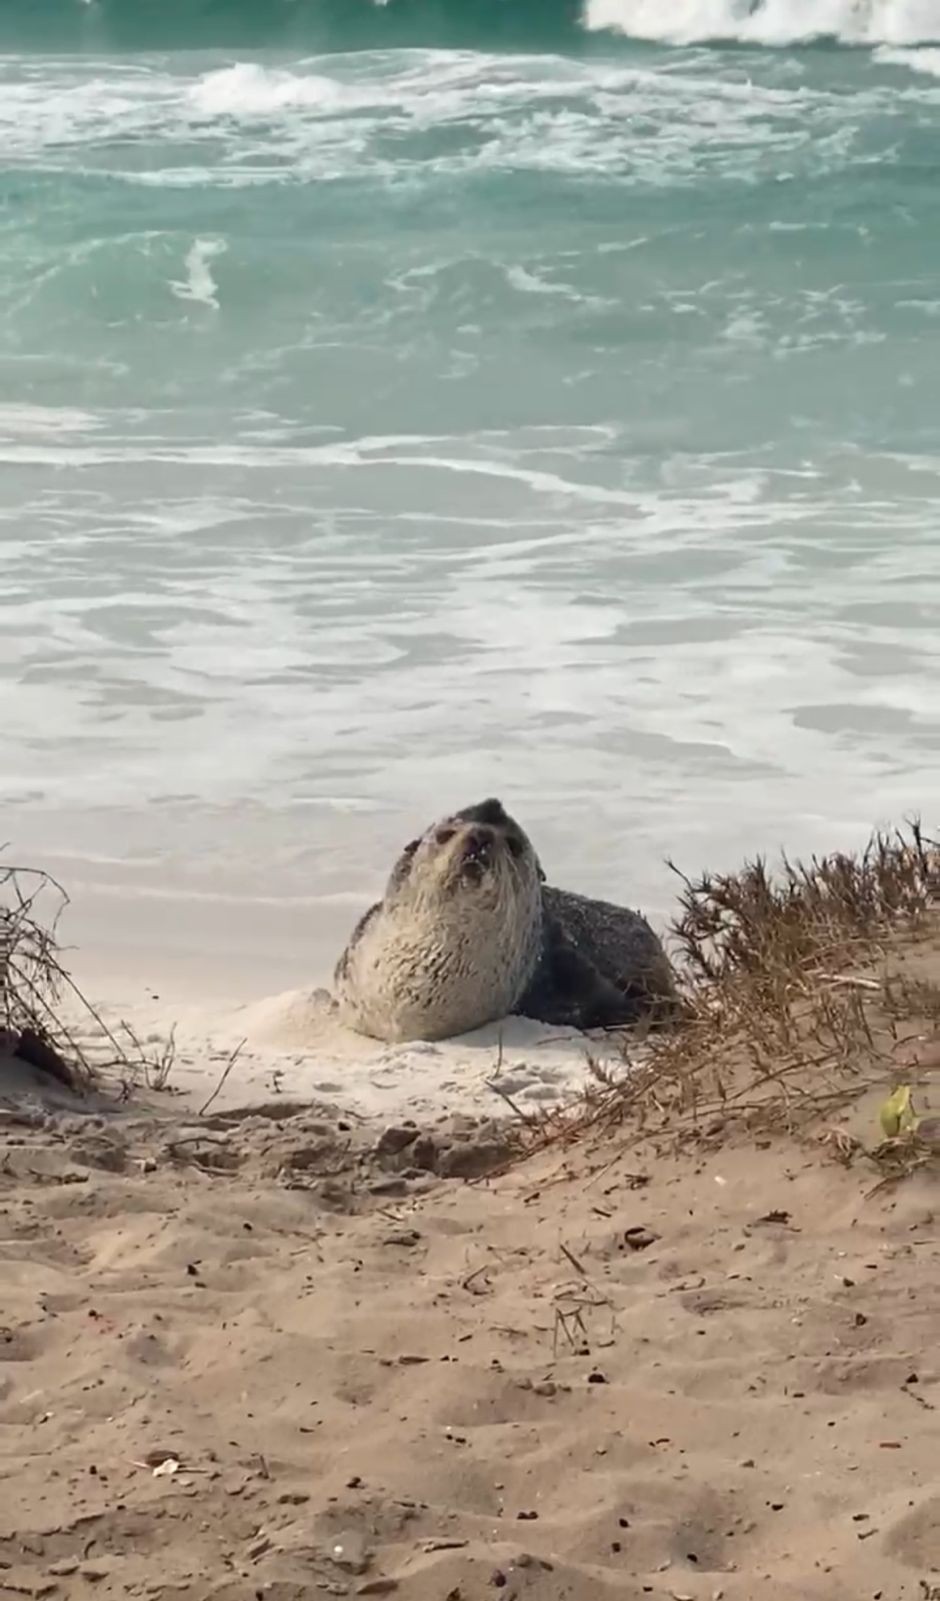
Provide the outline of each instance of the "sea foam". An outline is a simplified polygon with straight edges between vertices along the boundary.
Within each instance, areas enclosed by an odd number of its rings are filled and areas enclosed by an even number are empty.
[[[907,45],[940,41],[940,10],[935,0],[669,0],[586,0],[585,25],[592,30],[612,30],[634,38],[681,44],[714,40],[779,45],[830,37],[847,44],[884,44]]]

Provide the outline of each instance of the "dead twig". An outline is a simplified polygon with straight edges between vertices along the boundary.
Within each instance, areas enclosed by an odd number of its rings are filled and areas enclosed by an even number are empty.
[[[241,1040],[230,1055],[217,1085],[199,1111],[198,1115],[202,1117],[218,1096],[224,1086],[231,1071],[239,1057],[247,1041],[247,1037]]]
[[[486,1087],[501,1098],[521,1121],[531,1127],[537,1127],[539,1122],[538,1117],[519,1106],[508,1091],[504,1090],[494,1078],[485,1081]]]
[[[564,1243],[560,1243],[560,1250],[576,1271],[587,1282],[589,1277],[583,1266]]]
[[[62,964],[57,941],[58,924],[70,898],[62,887],[49,873],[2,863],[0,867],[0,1028],[8,1038],[8,1049],[75,1090],[83,1091],[99,1080],[103,1069],[97,1053],[78,1037],[86,1031],[109,1045],[115,1056],[108,1066],[119,1067],[126,1083],[139,1077],[143,1053],[129,1054]]]

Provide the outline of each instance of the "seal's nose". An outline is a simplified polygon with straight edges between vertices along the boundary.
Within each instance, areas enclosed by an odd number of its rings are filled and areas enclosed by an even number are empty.
[[[488,857],[491,851],[494,839],[494,829],[479,825],[474,825],[466,830],[464,838],[464,849],[467,856],[479,859],[484,859]]]

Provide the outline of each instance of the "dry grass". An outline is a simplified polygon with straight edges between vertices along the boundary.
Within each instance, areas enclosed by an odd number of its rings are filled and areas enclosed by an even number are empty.
[[[779,873],[772,875],[760,859],[732,875],[705,875],[695,883],[682,875],[681,913],[673,931],[692,985],[722,986],[743,981],[756,999],[765,993],[775,1002],[781,989],[868,956],[899,929],[919,929],[940,894],[940,853],[935,843],[926,839],[918,822],[894,833],[874,835],[863,853],[813,858],[808,866],[783,859]]]
[[[680,913],[671,933],[686,1017],[679,1026],[623,1043],[623,1066],[611,1071],[592,1060],[590,1086],[577,1106],[547,1115],[519,1133],[526,1150],[615,1131],[628,1142],[649,1135],[683,1142],[724,1136],[730,1128],[821,1132],[826,1120],[872,1085],[884,1085],[896,1070],[895,1047],[906,1024],[935,1035],[940,1029],[940,986],[927,979],[883,974],[881,968],[914,936],[926,936],[940,925],[940,853],[916,822],[892,834],[875,834],[864,853],[815,858],[807,865],[785,861],[775,874],[759,859],[735,874],[681,878]],[[924,1152],[911,1142],[894,1143],[886,1156],[903,1163],[902,1145],[921,1158]]]
[[[57,937],[58,924],[69,897],[50,874],[3,864],[0,868],[0,1021],[5,1049],[78,1092],[88,1091],[109,1068],[126,1088],[147,1077],[151,1066],[134,1041],[132,1050],[125,1049],[82,994],[62,964]],[[93,1058],[77,1036],[87,1030],[101,1043]]]

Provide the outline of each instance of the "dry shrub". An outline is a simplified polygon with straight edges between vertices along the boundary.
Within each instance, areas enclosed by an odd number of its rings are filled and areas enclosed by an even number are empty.
[[[77,987],[61,963],[57,934],[59,920],[69,898],[53,877],[41,871],[2,865],[0,869],[0,1026],[3,1048],[75,1090],[85,1091],[95,1083],[103,1067],[114,1068],[128,1085],[139,1079],[146,1065],[124,1049]],[[101,1042],[94,1061],[76,1036],[87,1029]]]
[[[785,860],[776,874],[760,859],[734,874],[681,877],[680,911],[672,931],[685,1016],[679,1025],[623,1042],[623,1064],[612,1070],[590,1060],[591,1079],[581,1102],[567,1110],[550,1112],[521,1135],[528,1150],[619,1129],[635,1139],[651,1133],[684,1141],[738,1126],[797,1129],[818,1121],[893,1071],[889,1047],[899,1019],[916,1018],[935,1031],[940,1021],[940,991],[928,982],[865,976],[908,938],[937,928],[940,903],[940,852],[916,822],[890,834],[876,833],[863,853],[815,858],[806,865]]]
[[[885,938],[903,928],[919,928],[940,893],[940,854],[915,820],[906,830],[875,834],[863,852],[812,858],[808,866],[783,858],[780,870],[773,876],[762,859],[746,864],[737,875],[704,875],[695,883],[680,873],[683,889],[674,935],[691,983],[723,986],[734,980],[746,980],[756,997],[766,989],[771,1000],[777,999],[780,984],[790,985],[825,968],[851,963],[874,952]]]

